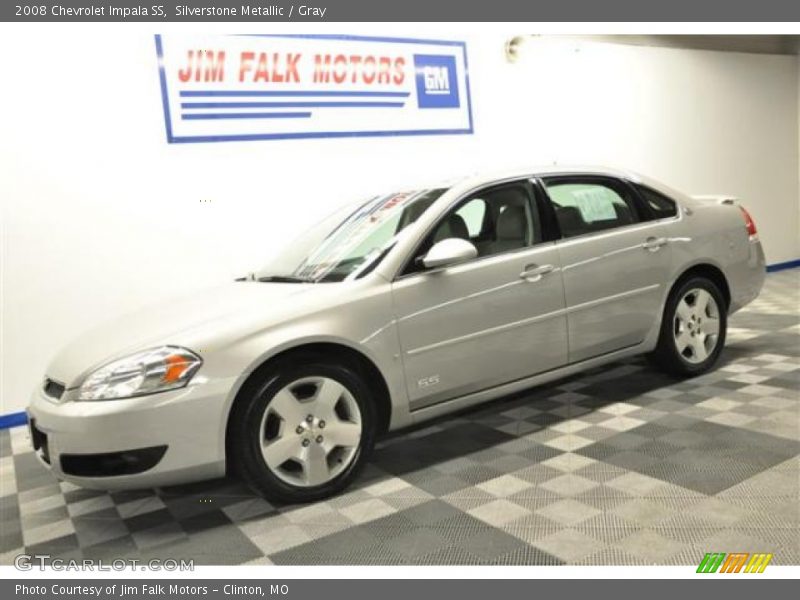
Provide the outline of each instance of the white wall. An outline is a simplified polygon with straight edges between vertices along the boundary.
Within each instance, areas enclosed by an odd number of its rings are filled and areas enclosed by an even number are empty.
[[[462,35],[448,26],[437,37],[468,40],[476,133],[472,136],[166,145],[152,35],[115,28],[56,29],[44,40],[31,32],[6,27],[0,36],[4,90],[0,97],[0,198],[2,202],[2,403],[0,415],[22,409],[50,359],[67,340],[100,321],[157,300],[244,274],[291,237],[290,233],[343,202],[411,181],[437,179],[472,171],[557,161],[619,165],[643,172],[691,193],[729,193],[743,197],[759,226],[770,263],[800,257],[798,198],[798,68],[794,58],[602,45],[529,45],[517,65],[505,62],[503,47],[508,34]]]

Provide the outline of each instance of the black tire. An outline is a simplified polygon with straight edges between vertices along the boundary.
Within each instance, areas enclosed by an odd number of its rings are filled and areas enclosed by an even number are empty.
[[[709,279],[700,276],[696,276],[677,283],[671,292],[666,303],[658,341],[656,348],[648,357],[651,363],[669,374],[680,377],[691,377],[699,375],[711,369],[717,361],[724,347],[727,328],[727,305],[723,295],[717,285]],[[693,362],[679,351],[676,339],[676,313],[679,303],[693,290],[704,290],[710,294],[716,304],[719,323],[719,330],[714,348],[705,359],[699,362]]]
[[[227,456],[230,466],[252,489],[269,500],[285,503],[300,503],[316,501],[336,494],[348,486],[358,475],[373,450],[376,431],[376,415],[371,391],[356,370],[343,364],[337,364],[324,359],[302,359],[284,360],[246,385],[233,407],[228,431]],[[294,381],[309,377],[323,377],[332,379],[344,386],[358,405],[362,427],[360,443],[351,461],[344,470],[329,481],[320,485],[310,486],[293,485],[281,479],[268,466],[261,451],[262,417],[276,394]]]

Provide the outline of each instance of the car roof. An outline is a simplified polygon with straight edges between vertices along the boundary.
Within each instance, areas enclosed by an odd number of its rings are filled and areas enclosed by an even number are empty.
[[[595,175],[603,175],[637,181],[641,181],[641,176],[633,172],[624,170],[601,166],[583,165],[568,166],[564,165],[543,165],[538,166],[522,167],[499,171],[467,175],[458,179],[451,181],[451,187],[475,187],[503,180],[528,177],[539,177],[551,175],[588,174]]]
[[[434,187],[447,188],[449,196],[467,193],[477,188],[505,181],[530,177],[540,177],[558,175],[595,175],[606,176],[623,179],[637,183],[643,184],[678,200],[690,200],[687,195],[658,181],[630,170],[594,165],[541,165],[537,166],[522,167],[500,171],[467,175],[462,177],[443,182]]]

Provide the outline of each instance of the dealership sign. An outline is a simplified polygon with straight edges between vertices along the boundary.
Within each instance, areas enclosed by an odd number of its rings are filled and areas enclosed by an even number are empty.
[[[464,42],[330,35],[260,35],[204,36],[155,35],[167,139],[171,143],[365,136],[463,134],[473,132],[466,50]]]

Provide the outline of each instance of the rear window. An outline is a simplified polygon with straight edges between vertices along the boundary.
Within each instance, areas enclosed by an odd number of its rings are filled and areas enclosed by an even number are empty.
[[[676,202],[664,195],[646,186],[638,185],[637,188],[645,202],[657,219],[673,217],[677,215],[677,206]]]

